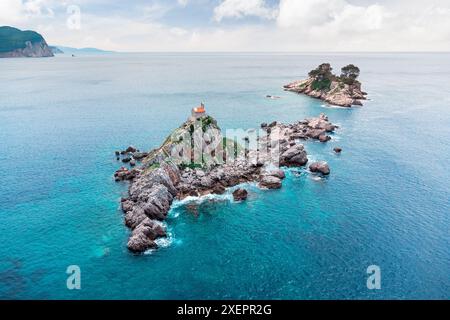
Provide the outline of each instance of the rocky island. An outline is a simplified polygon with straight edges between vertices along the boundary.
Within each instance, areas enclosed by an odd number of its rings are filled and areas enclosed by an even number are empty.
[[[47,44],[44,38],[39,33],[32,31],[22,31],[12,27],[5,26],[0,28],[0,58],[29,57],[53,57],[54,55],[52,51]]]
[[[338,127],[328,121],[326,115],[322,114],[316,118],[307,119],[290,124],[274,122],[261,124],[261,128],[250,130],[239,130],[223,134],[214,118],[206,114],[203,104],[192,110],[192,116],[170,134],[160,147],[145,153],[139,152],[135,147],[130,147],[123,151],[116,151],[116,155],[134,160],[138,158],[142,161],[140,165],[130,169],[122,166],[115,174],[115,181],[130,181],[128,196],[121,199],[121,207],[125,215],[125,223],[132,231],[127,246],[130,251],[138,253],[157,247],[155,240],[166,235],[166,229],[163,223],[174,199],[183,199],[189,196],[197,197],[209,194],[224,194],[227,188],[248,182],[256,182],[261,189],[274,189],[281,188],[285,173],[280,167],[302,167],[308,163],[307,153],[301,141],[308,139],[314,139],[324,142],[328,141],[331,133]],[[234,191],[233,196],[236,201],[244,201],[247,197],[247,191],[240,188]],[[329,174],[329,169],[326,163],[321,162],[311,168],[318,173]]]
[[[351,64],[346,66],[341,69],[341,75],[337,76],[332,73],[332,66],[328,63],[323,63],[315,69],[310,71],[308,75],[308,79],[293,82],[284,86],[284,90],[305,94],[309,96],[323,100],[328,103],[336,106],[349,107],[356,105],[362,106],[361,100],[365,100],[367,94],[361,90],[361,84],[357,79],[359,75],[360,71],[358,67]]]

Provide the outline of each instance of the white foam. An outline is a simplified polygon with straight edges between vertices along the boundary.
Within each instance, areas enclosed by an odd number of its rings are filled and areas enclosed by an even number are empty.
[[[347,109],[347,107],[343,107],[329,104],[321,104],[322,109],[323,108],[332,109],[343,109],[343,108]]]
[[[158,238],[154,241],[155,243],[158,247],[158,249],[165,248],[169,247],[174,242],[174,238],[171,232],[167,232],[167,236],[166,237]],[[157,249],[149,249],[144,252],[144,255],[150,255],[154,253]]]
[[[172,236],[168,236],[165,238],[159,238],[155,240],[155,242],[158,246],[160,248],[164,248],[168,247],[172,244],[173,240]]]
[[[194,203],[199,204],[206,201],[216,200],[219,201],[223,201],[232,200],[232,195],[228,192],[225,193],[221,195],[215,194],[209,194],[197,197],[195,196],[189,196],[181,200],[175,200],[172,205],[171,208],[171,212],[174,208],[175,209],[190,203]]]
[[[308,176],[313,180],[316,181],[321,181],[323,178],[317,175],[312,175]]]

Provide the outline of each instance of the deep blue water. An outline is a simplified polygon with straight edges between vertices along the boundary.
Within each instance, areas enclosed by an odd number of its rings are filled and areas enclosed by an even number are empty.
[[[131,54],[93,57],[0,60],[0,166],[2,174],[0,205],[0,298],[73,299],[259,298],[263,299],[450,298],[450,174],[448,168],[450,152],[450,54]],[[204,201],[194,210],[178,203],[167,222],[172,235],[168,246],[150,254],[135,257],[125,249],[128,235],[119,206],[119,198],[127,191],[127,184],[115,184],[111,176],[118,166],[112,151],[133,144],[143,149],[157,147],[170,131],[186,119],[192,106],[205,101],[209,113],[217,119],[222,128],[251,128],[272,120],[291,122],[324,112],[341,127],[328,144],[306,142],[309,158],[329,161],[332,172],[328,178],[319,181],[303,170],[289,172],[282,189],[277,191],[261,191],[251,185],[249,201],[235,204],[228,200]],[[282,91],[282,85],[305,76],[310,69],[326,60],[337,69],[352,62],[362,69],[361,80],[371,100],[364,107],[347,109],[325,107],[320,101]],[[82,290],[69,291],[66,287],[66,267],[73,264],[81,266]],[[381,268],[382,290],[368,290],[366,268],[373,263]],[[332,152],[333,146],[341,146],[344,152],[339,157]],[[266,94],[281,95],[279,100],[264,99]]]

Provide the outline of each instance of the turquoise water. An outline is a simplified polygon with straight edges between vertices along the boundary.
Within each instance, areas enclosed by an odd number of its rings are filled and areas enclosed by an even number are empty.
[[[450,149],[450,54],[131,54],[93,57],[0,60],[0,166],[2,173],[0,205],[0,298],[71,299],[166,299],[170,298],[241,299],[307,299],[450,298],[450,174],[448,168]],[[282,190],[265,192],[249,185],[249,200],[243,203],[232,203],[225,197],[188,206],[177,204],[167,221],[171,235],[166,247],[142,256],[131,255],[125,247],[128,235],[118,201],[127,189],[127,184],[115,184],[111,175],[119,166],[112,151],[133,144],[143,149],[155,148],[170,131],[186,119],[192,107],[204,100],[209,111],[223,128],[251,128],[272,120],[295,121],[324,112],[341,127],[328,144],[308,142],[306,146],[311,159],[328,160],[332,171],[329,178],[318,180],[302,170],[289,171]],[[362,70],[361,80],[371,99],[363,108],[343,109],[326,107],[318,100],[283,92],[281,85],[304,76],[311,69],[325,60],[337,68],[349,63],[357,64]],[[366,267],[374,264],[381,267],[382,289],[373,291],[366,288]],[[67,265],[80,265],[82,290],[69,291],[66,287]],[[341,146],[344,152],[339,157],[332,152],[333,146]],[[265,99],[266,94],[280,95],[280,100]]]

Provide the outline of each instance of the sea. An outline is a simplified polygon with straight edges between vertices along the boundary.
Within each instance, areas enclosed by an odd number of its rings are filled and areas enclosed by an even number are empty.
[[[33,59],[0,59],[0,299],[450,299],[450,53],[131,53]],[[234,203],[229,190],[226,195],[175,201],[166,221],[169,237],[158,242],[160,248],[141,255],[131,254],[126,247],[130,231],[125,227],[119,199],[127,193],[128,183],[116,183],[112,175],[122,164],[115,159],[114,151],[133,145],[142,150],[155,148],[190,115],[191,108],[205,102],[207,113],[215,118],[222,129],[258,128],[262,122],[278,121],[288,123],[325,113],[339,128],[328,143],[304,142],[310,161],[323,160],[329,163],[332,173],[326,178],[310,174],[306,168],[288,169],[281,190],[260,190],[255,184],[245,185],[249,192],[248,201]],[[283,84],[307,77],[307,72],[323,62],[330,62],[337,74],[343,65],[353,63],[361,69],[360,80],[369,97],[363,107],[339,108],[309,97],[283,91]],[[71,265],[79,269],[79,289],[71,287]],[[369,285],[373,279],[373,265],[378,271],[378,288]],[[333,153],[334,146],[344,149],[340,155]],[[269,100],[267,95],[280,96]]]

